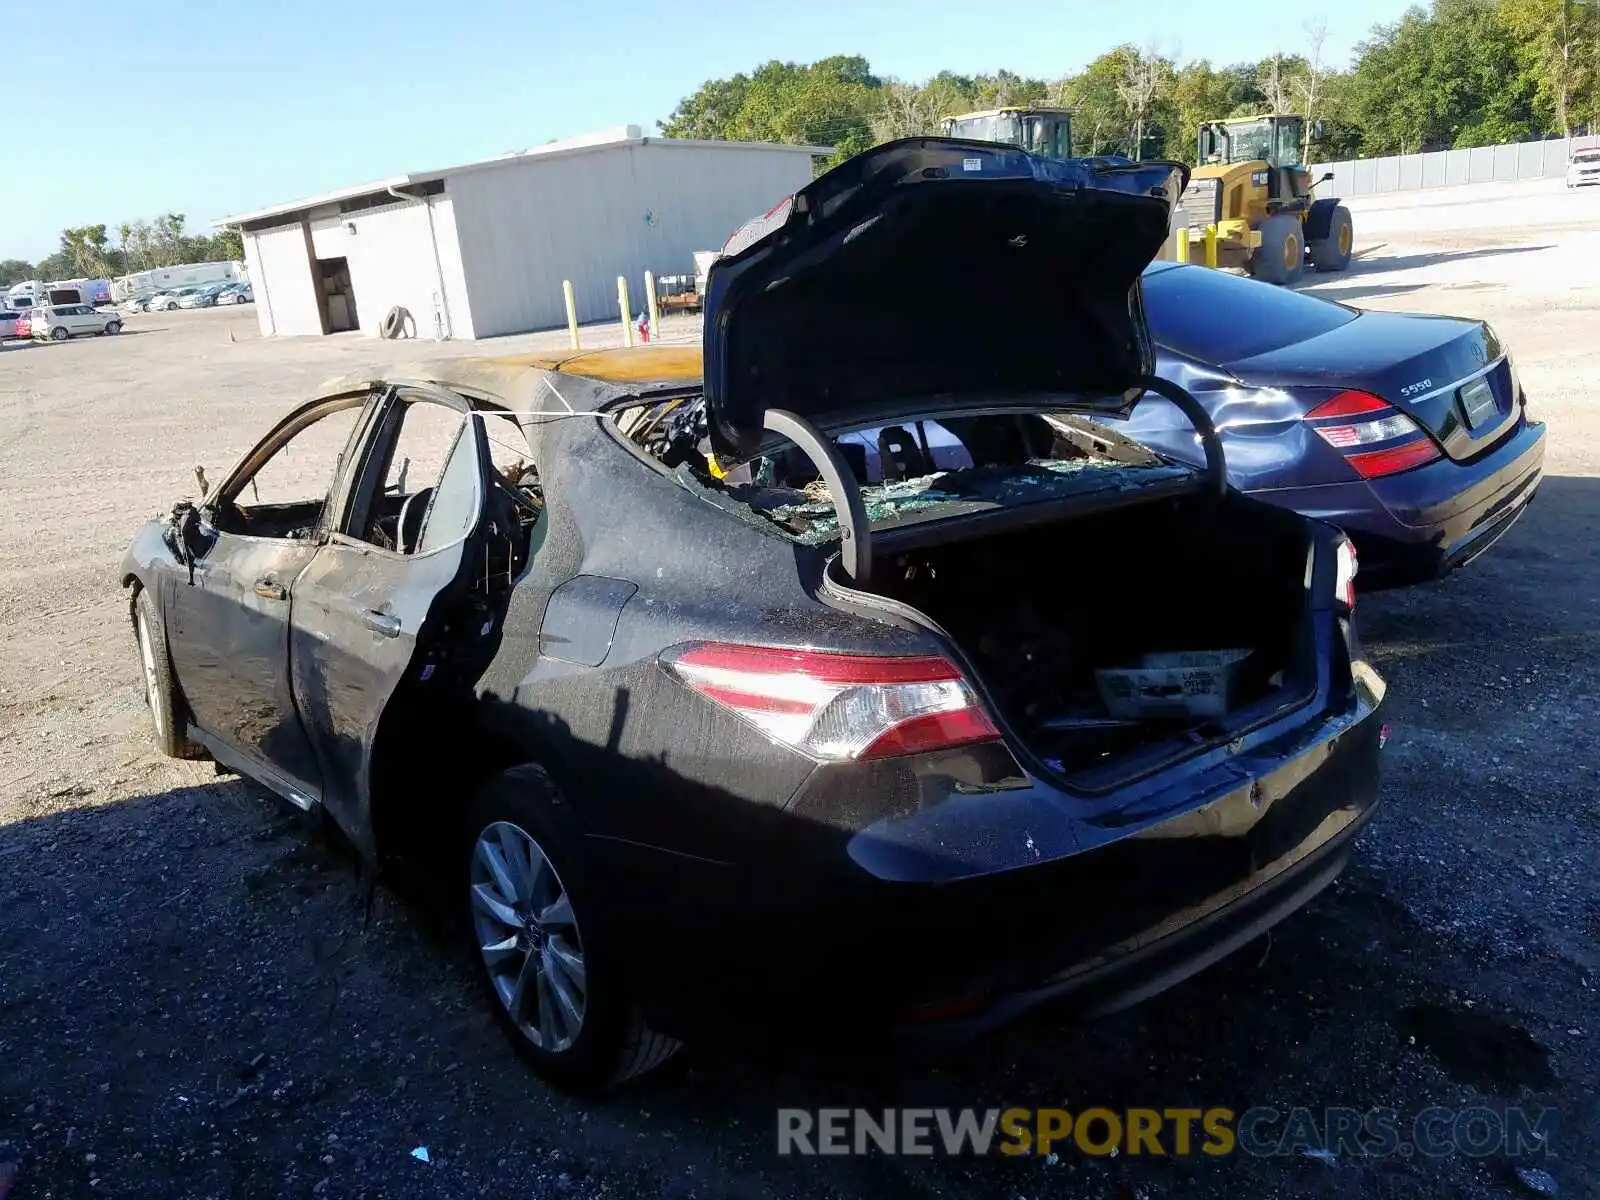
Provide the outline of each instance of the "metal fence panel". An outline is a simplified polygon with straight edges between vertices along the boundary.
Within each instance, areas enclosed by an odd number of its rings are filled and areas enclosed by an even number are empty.
[[[1335,173],[1334,187],[1340,195],[1349,195],[1354,193],[1355,185],[1355,164],[1353,160],[1346,160],[1332,165],[1332,169]]]
[[[1375,163],[1376,177],[1376,190],[1381,193],[1397,191],[1400,187],[1400,158],[1392,156],[1377,159]]]
[[[1331,186],[1320,194],[1353,197],[1400,191],[1411,191],[1476,183],[1524,181],[1563,177],[1567,167],[1571,143],[1567,138],[1553,138],[1536,141],[1428,153],[1349,160],[1313,165],[1313,175],[1332,172]]]
[[[1517,178],[1517,157],[1515,145],[1498,145],[1490,148],[1493,155],[1493,166],[1492,171],[1494,182],[1514,182]]]
[[[1548,140],[1542,143],[1542,152],[1541,177],[1564,177],[1570,154],[1570,139],[1563,138]]]

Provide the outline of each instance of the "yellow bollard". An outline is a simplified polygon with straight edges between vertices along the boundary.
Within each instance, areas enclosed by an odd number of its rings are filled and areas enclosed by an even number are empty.
[[[645,292],[651,339],[655,341],[659,336],[659,318],[658,303],[655,280],[652,272],[646,271],[644,277]]]
[[[1188,227],[1184,224],[1174,231],[1174,261],[1185,264],[1189,262],[1189,247],[1190,240]]]
[[[624,346],[631,348],[634,344],[630,300],[626,277],[619,275],[617,281],[617,293],[622,325]]]
[[[563,280],[563,290],[571,347],[575,350],[580,348],[579,327],[576,312],[574,289],[571,280]]]
[[[1207,226],[1205,234],[1205,265],[1210,268],[1216,269],[1218,264],[1217,227],[1213,224]]]

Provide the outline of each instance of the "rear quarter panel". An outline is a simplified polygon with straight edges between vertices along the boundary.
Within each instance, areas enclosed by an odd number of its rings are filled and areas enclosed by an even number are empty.
[[[815,765],[677,683],[657,661],[666,648],[698,639],[909,654],[928,647],[925,638],[834,611],[813,598],[802,580],[818,579],[823,549],[802,547],[763,527],[762,517],[742,517],[641,460],[592,420],[563,422],[540,465],[547,496],[547,530],[510,603],[500,650],[479,687],[489,725],[540,759],[574,797],[572,814],[586,833],[726,863],[749,861],[782,823],[781,813]],[[574,661],[572,633],[550,637],[550,600],[557,588],[580,575],[636,586],[617,612],[615,587],[583,589],[598,602],[586,625],[615,628],[606,655],[596,666]],[[559,620],[582,626],[585,617],[563,605]]]

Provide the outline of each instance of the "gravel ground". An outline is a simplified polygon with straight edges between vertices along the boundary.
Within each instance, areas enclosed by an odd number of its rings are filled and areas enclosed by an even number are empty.
[[[481,1005],[448,931],[426,907],[381,887],[367,908],[353,864],[257,787],[202,764],[168,762],[151,752],[116,563],[138,522],[190,492],[197,461],[216,473],[321,378],[415,353],[358,336],[261,342],[250,310],[134,315],[124,336],[0,352],[0,858],[0,1197],[372,1196],[668,1197],[893,1195],[922,1197],[1381,1196],[1597,1195],[1600,1055],[1600,822],[1596,818],[1600,560],[1600,371],[1590,354],[1600,293],[1592,274],[1600,208],[1561,205],[1509,243],[1468,222],[1456,233],[1385,232],[1380,211],[1358,227],[1359,268],[1314,289],[1364,304],[1488,316],[1515,351],[1525,386],[1551,430],[1547,480],[1532,511],[1491,554],[1447,582],[1361,601],[1363,636],[1392,687],[1385,801],[1342,881],[1273,934],[1160,998],[1091,1027],[1065,1028],[1045,1016],[938,1062],[850,1080],[703,1052],[600,1103],[556,1095],[517,1064]],[[1429,1106],[1555,1107],[1561,1123],[1541,1178],[1502,1155],[1322,1160],[1313,1157],[980,1159],[778,1158],[777,1107],[917,1105],[1391,1107],[1407,1120]],[[560,343],[549,336],[502,340],[494,348]]]

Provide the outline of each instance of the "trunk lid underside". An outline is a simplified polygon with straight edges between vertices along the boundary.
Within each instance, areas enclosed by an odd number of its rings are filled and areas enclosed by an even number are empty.
[[[870,416],[917,399],[984,399],[1001,405],[1120,410],[1153,364],[1139,275],[1161,246],[1187,171],[1179,164],[1151,163],[1122,167],[1043,161],[1009,148],[943,139],[915,139],[881,146],[829,172],[735,239],[710,272],[705,323],[705,394],[712,445],[720,455],[749,456],[764,439],[767,410],[783,410],[818,424]]]

